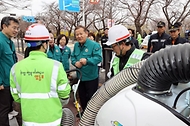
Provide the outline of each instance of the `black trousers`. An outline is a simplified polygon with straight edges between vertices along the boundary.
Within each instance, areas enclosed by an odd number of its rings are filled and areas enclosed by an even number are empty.
[[[106,66],[109,61],[110,63],[110,61],[112,57],[112,51],[108,50],[108,54],[107,52],[108,56],[106,54],[106,50],[104,49],[102,49],[102,55],[103,53],[102,57],[103,55],[103,61],[102,68],[105,69],[105,65]],[[109,56],[108,62],[107,60],[106,62],[106,57],[108,57]]]
[[[78,86],[79,91],[79,95],[81,106],[83,110],[84,111],[86,107],[88,102],[96,91],[97,91],[98,87],[98,78],[96,78],[96,79],[88,81],[81,81],[79,84],[79,88]]]
[[[5,87],[5,89],[1,90],[0,91],[0,126],[9,126],[9,123],[8,114],[12,109],[13,105],[12,107],[13,100],[12,96],[10,92],[10,87]]]

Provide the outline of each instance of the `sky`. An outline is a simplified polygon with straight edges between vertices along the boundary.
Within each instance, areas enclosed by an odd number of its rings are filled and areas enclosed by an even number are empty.
[[[34,15],[41,11],[42,9],[43,2],[48,3],[52,3],[53,1],[57,1],[58,3],[58,0],[32,0],[32,11],[33,15]]]
[[[5,17],[3,16],[8,16],[11,14],[9,13],[16,14],[16,16],[34,16],[38,13],[41,12],[43,7],[42,8],[43,2],[48,3],[52,3],[53,1],[57,1],[58,3],[58,0],[28,0],[29,4],[31,4],[31,7],[27,8],[22,9],[24,8],[15,9],[17,8],[11,8],[5,12],[1,13],[0,14],[0,18]]]

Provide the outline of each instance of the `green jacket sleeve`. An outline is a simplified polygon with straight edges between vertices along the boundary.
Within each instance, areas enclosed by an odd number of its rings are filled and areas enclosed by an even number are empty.
[[[69,97],[70,95],[71,88],[67,78],[67,75],[62,65],[63,64],[60,64],[58,76],[57,80],[57,84],[58,88],[57,87],[58,91],[57,90],[59,97],[59,98],[63,98],[64,99]]]
[[[75,52],[76,48],[75,50],[76,46],[76,43],[74,46],[74,48],[71,54],[71,63],[74,67],[75,65],[75,64],[77,61],[77,59],[75,55],[74,56]]]
[[[0,58],[2,57],[2,53],[3,51],[2,47],[2,43],[0,41]],[[0,85],[2,85],[2,77],[0,75]],[[0,60],[1,62],[1,59]]]
[[[16,83],[14,79],[15,78],[17,77],[13,77],[16,75],[14,74],[13,74],[15,70],[14,67],[15,69],[15,65],[11,68],[10,77],[10,88],[11,94],[15,102],[19,102],[20,104],[20,99],[18,93],[19,93],[17,89],[16,88]]]
[[[97,43],[94,45],[92,57],[88,58],[87,59],[87,64],[92,65],[96,65],[102,61],[102,50],[100,44]]]

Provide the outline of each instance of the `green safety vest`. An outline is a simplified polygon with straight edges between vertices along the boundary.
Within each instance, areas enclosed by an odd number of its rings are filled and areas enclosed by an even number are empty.
[[[24,126],[59,126],[61,122],[62,114],[62,105],[59,98],[68,98],[70,93],[71,88],[68,82],[67,76],[61,63],[57,61],[47,58],[47,55],[45,53],[37,51],[31,51],[28,58],[22,60],[14,65],[11,70],[10,77],[10,87],[11,93],[13,97],[16,102],[20,102],[21,106],[23,123]]]
[[[127,62],[124,67],[125,68],[129,67],[138,62],[141,61],[142,57],[144,53],[144,51],[137,49],[136,48],[130,56]],[[115,57],[112,64],[114,75],[115,75],[120,72],[119,68],[119,64],[120,60],[119,58],[115,56]]]

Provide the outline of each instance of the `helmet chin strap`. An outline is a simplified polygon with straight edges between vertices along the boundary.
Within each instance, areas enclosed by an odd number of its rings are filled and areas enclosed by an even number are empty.
[[[49,43],[47,49],[45,48],[43,44],[42,45],[43,49],[44,47],[45,53],[48,53],[49,49]]]
[[[121,57],[124,55],[122,55],[123,47],[121,50],[120,45],[118,42],[117,46],[118,46],[120,50],[120,54],[118,55],[115,56]]]

